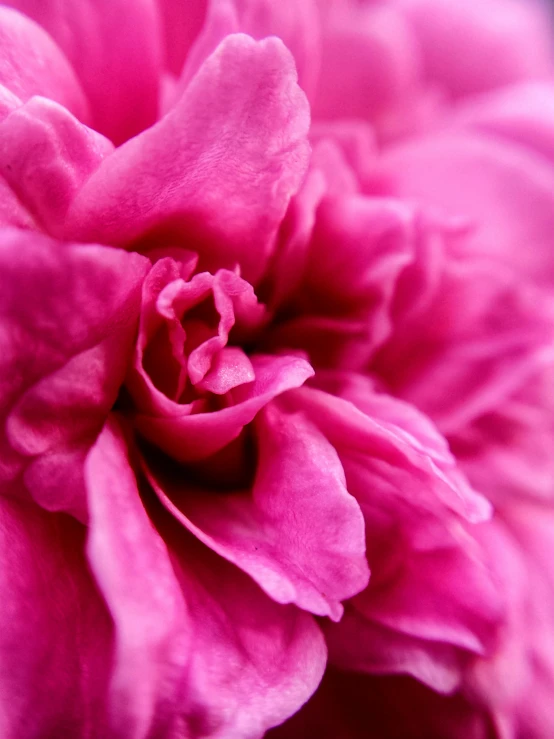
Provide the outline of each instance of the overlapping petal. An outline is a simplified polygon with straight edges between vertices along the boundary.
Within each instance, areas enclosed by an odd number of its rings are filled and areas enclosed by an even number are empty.
[[[105,247],[64,245],[35,234],[5,229],[1,235],[0,251],[2,294],[0,326],[2,347],[0,364],[2,433],[1,452],[2,484],[8,488],[23,473],[33,496],[46,508],[70,510],[83,518],[86,507],[77,467],[84,450],[93,442],[117,396],[129,360],[140,308],[140,288],[148,263],[145,258]],[[61,484],[64,474],[68,474],[68,482]]]

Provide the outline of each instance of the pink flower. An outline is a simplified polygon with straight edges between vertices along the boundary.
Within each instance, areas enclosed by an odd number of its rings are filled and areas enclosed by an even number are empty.
[[[215,739],[258,739],[264,736],[343,737],[421,735],[484,737],[491,727],[508,738],[549,736],[548,698],[553,680],[548,637],[553,606],[547,554],[552,533],[553,215],[554,108],[551,104],[552,57],[543,7],[514,0],[488,0],[480,10],[447,0],[282,0],[230,0],[182,4],[173,0],[51,2],[19,0],[0,7],[0,537],[3,564],[0,654],[0,734],[9,738],[50,736]]]

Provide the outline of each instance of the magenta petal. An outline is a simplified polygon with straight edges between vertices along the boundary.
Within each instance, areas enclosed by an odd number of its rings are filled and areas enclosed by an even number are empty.
[[[313,374],[313,370],[305,360],[294,356],[268,356],[260,355],[250,358],[256,380],[231,391],[232,405],[217,411],[192,413],[190,407],[171,403],[164,412],[156,415],[138,414],[135,419],[137,427],[144,437],[179,461],[185,462],[207,458],[236,438],[244,427],[253,420],[259,410],[275,397],[292,388],[299,387]]]
[[[158,14],[155,0],[77,0],[68,3],[57,0],[8,0],[6,4],[18,9],[36,21],[46,29],[64,52],[76,71],[91,106],[94,127],[118,144],[155,122],[157,113],[159,76],[161,65],[161,56]]]
[[[113,151],[113,145],[101,135],[82,124],[67,111],[56,103],[42,98],[36,97],[7,115],[0,124],[0,172],[19,200],[28,210],[32,217],[51,235],[59,235],[68,209],[79,190],[105,157]],[[12,221],[5,225],[20,225]]]
[[[93,736],[106,736],[105,700],[113,646],[112,626],[109,615],[90,575],[83,554],[85,528],[65,515],[47,513],[33,503],[25,503],[0,496],[0,583],[3,599],[0,621],[0,693],[2,700],[0,719],[0,734],[7,739],[23,737],[54,737],[69,736],[82,739]]]
[[[300,414],[284,414],[272,403],[256,418],[255,427],[259,459],[252,491],[218,495],[184,485],[161,474],[151,479],[162,502],[185,526],[215,551],[250,574],[273,599],[281,603],[292,603],[315,614],[338,620],[342,614],[341,601],[362,590],[367,583],[368,577],[365,549],[363,518],[356,503],[346,490],[341,466],[334,449],[314,426]]]
[[[142,739],[151,735],[167,736],[176,719],[182,678],[188,660],[189,638],[189,624],[182,592],[174,573],[166,547],[149,520],[138,493],[137,484],[128,460],[126,446],[116,421],[112,418],[107,423],[88,455],[85,472],[90,518],[87,551],[91,567],[114,621],[116,638],[113,675],[110,685],[108,708],[111,735]]]
[[[240,262],[245,278],[251,281],[260,275],[290,197],[298,188],[306,168],[309,147],[306,138],[309,116],[306,98],[297,85],[293,59],[279,40],[273,38],[257,43],[244,35],[229,36],[202,66],[180,101],[158,124],[121,147],[103,163],[81,191],[69,213],[65,229],[80,240],[127,245],[156,228],[168,229],[174,241],[199,252],[201,267],[233,267]]]
[[[180,710],[186,736],[192,739],[250,739],[262,737],[265,730],[280,723],[297,711],[315,690],[323,674],[326,660],[326,647],[321,633],[312,616],[295,607],[276,604],[246,575],[201,544],[164,511],[159,504],[153,514],[173,557],[173,563],[189,606],[192,632],[190,652],[190,667],[187,673]]]
[[[2,479],[5,484],[14,479],[28,463],[34,466],[25,479],[36,499],[50,508],[63,508],[83,517],[85,504],[79,487],[55,483],[63,481],[63,464],[66,459],[68,479],[76,480],[74,464],[99,431],[116,398],[125,373],[138,318],[141,285],[148,263],[143,257],[104,247],[64,245],[31,233],[5,229],[1,234],[0,255],[0,275],[2,299],[0,311],[0,417],[2,421],[0,452]],[[45,453],[50,460],[37,461]]]
[[[90,115],[88,103],[73,69],[67,59],[47,33],[29,18],[11,9],[0,7],[0,83],[7,87],[24,102],[34,95],[39,95],[52,99],[65,107],[81,120],[86,121]]]

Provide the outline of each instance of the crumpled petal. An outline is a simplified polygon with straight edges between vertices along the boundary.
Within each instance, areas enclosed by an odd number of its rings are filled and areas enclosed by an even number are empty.
[[[69,110],[80,120],[87,122],[90,116],[89,104],[71,65],[63,53],[48,34],[38,25],[21,13],[5,7],[0,7],[0,83],[5,86],[24,103],[34,95],[40,95],[54,100]]]
[[[306,136],[309,120],[307,101],[297,86],[293,60],[280,41],[273,38],[257,43],[243,35],[234,35],[227,38],[203,65],[176,106],[155,126],[127,143],[106,159],[81,190],[67,216],[65,234],[83,240],[128,246],[142,238],[156,234],[200,253],[200,268],[241,266],[243,276],[251,282],[261,273],[291,195],[298,189],[307,165],[308,147]]]
[[[94,128],[118,144],[154,123],[157,115],[159,78],[161,66],[161,37],[156,0],[73,0],[67,3],[56,0],[8,0],[4,4],[20,10],[41,25],[57,43],[72,64],[90,103]]]
[[[25,502],[0,496],[0,556],[2,563],[0,583],[4,600],[0,622],[0,693],[2,697],[0,716],[0,734],[6,739],[17,739],[21,737],[68,736],[77,737],[106,736],[105,703],[113,645],[112,626],[109,615],[91,577],[83,553],[86,529],[66,515],[47,513],[32,502]]]
[[[340,602],[364,588],[368,578],[363,531],[363,516],[345,488],[342,468],[334,450],[318,430],[299,414],[285,414],[271,403],[255,419],[254,430],[258,459],[252,491],[215,493],[192,485],[164,472],[166,465],[162,463],[150,479],[164,505],[191,531],[215,551],[247,572],[278,603],[292,603],[317,615],[339,620],[343,610]]]
[[[0,309],[0,359],[1,415],[0,468],[3,486],[8,486],[29,465],[35,464],[26,481],[35,499],[48,509],[69,510],[83,519],[86,508],[81,485],[57,484],[63,480],[64,468],[69,480],[76,480],[75,463],[94,439],[115,400],[124,377],[138,320],[141,283],[149,263],[144,257],[105,247],[65,245],[32,233],[5,229],[1,232],[0,255],[0,274],[2,299]]]

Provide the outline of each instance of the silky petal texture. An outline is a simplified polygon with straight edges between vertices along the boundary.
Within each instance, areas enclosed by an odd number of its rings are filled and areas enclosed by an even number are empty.
[[[382,173],[390,192],[398,197],[414,199],[423,204],[439,209],[448,216],[461,218],[475,227],[472,235],[468,235],[466,249],[480,254],[485,249],[488,256],[530,275],[539,283],[551,282],[554,268],[552,262],[551,236],[554,225],[554,173],[546,161],[531,151],[499,139],[472,132],[438,135],[389,149],[384,156]]]
[[[27,210],[29,217],[51,235],[59,235],[63,230],[64,218],[74,198],[87,180],[114,148],[109,140],[82,124],[58,104],[40,97],[34,97],[28,102],[10,113],[0,124],[0,172],[18,200]],[[9,211],[3,225],[20,225],[20,215]]]
[[[319,29],[319,17],[316,0],[304,0],[300,3],[293,0],[286,0],[276,3],[271,0],[212,0],[208,4],[208,9],[204,26],[189,54],[179,84],[180,92],[185,89],[203,61],[227,35],[235,33],[245,33],[257,40],[272,36],[279,37],[293,54],[298,72],[300,86],[308,95],[312,93],[318,77],[320,48]]]
[[[94,128],[118,144],[154,123],[157,115],[159,77],[161,68],[160,27],[155,0],[82,0],[67,3],[56,0],[8,0],[4,4],[20,10],[41,25],[52,36],[74,67],[90,104]]]
[[[423,64],[423,72],[427,78],[456,98],[516,82],[520,80],[552,77],[554,58],[554,47],[550,30],[552,20],[548,5],[540,0],[483,0],[478,5],[458,0],[392,0],[392,4],[403,13],[417,42]]]
[[[88,455],[85,466],[85,476],[90,515],[87,552],[90,565],[113,618],[115,627],[116,646],[108,699],[109,735],[115,737],[144,738],[150,736],[169,736],[178,712],[181,683],[187,664],[190,645],[190,635],[187,610],[181,589],[172,567],[167,549],[150,522],[140,499],[135,478],[129,463],[125,442],[116,420],[112,418],[106,424]]]
[[[0,579],[4,603],[0,620],[0,693],[2,697],[0,712],[0,734],[7,739],[50,736],[95,737],[106,736],[105,700],[113,649],[113,640],[111,620],[88,570],[83,554],[85,530],[79,523],[62,514],[49,514],[32,503],[7,499],[4,495],[0,499],[0,555],[2,563]]]
[[[11,9],[0,7],[0,83],[6,86],[24,102],[34,95],[41,95],[59,103],[68,109],[78,118],[86,122],[90,115],[89,106],[73,68],[49,35],[39,26],[25,16]]]
[[[1,350],[0,354],[1,416],[0,467],[3,485],[8,486],[30,464],[32,469],[26,479],[32,494],[45,508],[70,510],[83,519],[86,508],[82,485],[57,485],[66,473],[69,481],[79,479],[74,464],[94,439],[114,402],[124,377],[138,320],[141,283],[149,263],[145,258],[105,247],[64,245],[31,233],[5,229],[1,232],[0,265],[2,301],[0,312]]]
[[[179,736],[184,735],[193,739],[257,739],[269,728],[282,722],[296,711],[316,689],[325,668],[326,652],[324,640],[313,618],[295,607],[276,604],[262,592],[254,582],[238,569],[212,552],[183,530],[182,526],[163,509],[158,501],[152,501],[150,512],[169,547],[175,569],[190,609],[192,624],[191,660],[183,689]]]
[[[99,167],[80,192],[67,216],[66,231],[81,240],[96,240],[119,245],[129,245],[141,237],[163,233],[175,243],[185,240],[184,246],[198,251],[202,269],[213,265],[233,268],[239,262],[244,277],[252,282],[262,271],[290,197],[298,189],[307,165],[308,147],[306,136],[309,120],[307,101],[297,86],[293,60],[280,41],[271,38],[257,43],[242,34],[227,38],[203,65],[176,106],[155,126],[121,147]]]
[[[160,499],[171,513],[212,549],[247,572],[277,603],[292,603],[315,614],[338,620],[342,614],[341,602],[367,586],[368,572],[366,561],[363,518],[356,503],[346,491],[342,468],[335,451],[318,430],[299,414],[284,414],[271,403],[258,416],[254,424],[258,458],[255,480],[251,492],[225,492],[219,495],[198,488],[164,472],[165,463],[149,477]]]

